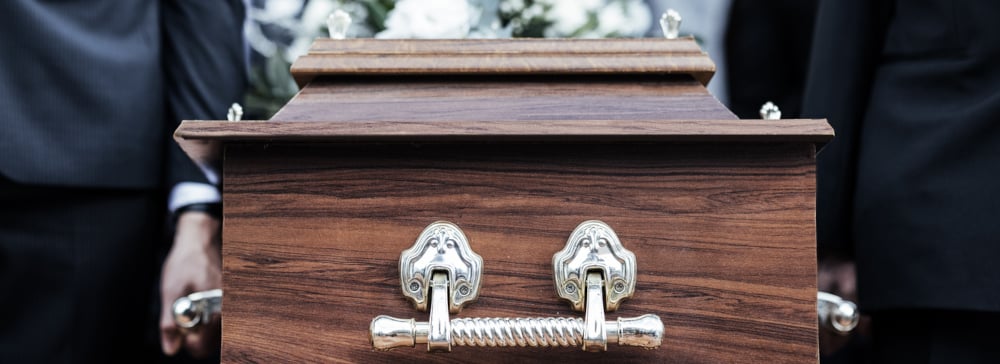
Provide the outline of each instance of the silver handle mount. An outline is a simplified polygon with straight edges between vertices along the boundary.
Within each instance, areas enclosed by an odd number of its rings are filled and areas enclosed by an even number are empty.
[[[556,290],[574,309],[586,313],[583,319],[571,317],[481,318],[450,318],[448,313],[458,313],[464,305],[473,302],[478,296],[482,259],[472,251],[464,234],[456,225],[446,222],[436,222],[427,227],[412,247],[401,254],[400,265],[403,292],[418,309],[430,311],[429,320],[424,322],[381,315],[375,318],[370,325],[371,341],[374,349],[383,350],[427,344],[427,351],[451,351],[452,346],[517,347],[579,347],[587,351],[605,351],[609,342],[624,346],[637,346],[653,350],[662,344],[663,324],[658,316],[649,314],[636,317],[605,321],[605,311],[614,311],[622,301],[634,294],[635,276],[635,259],[633,254],[624,248],[611,228],[601,221],[586,221],[575,229],[563,250],[554,255]]]

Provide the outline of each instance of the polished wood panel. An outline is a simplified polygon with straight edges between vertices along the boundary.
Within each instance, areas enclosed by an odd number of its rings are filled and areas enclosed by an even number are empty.
[[[226,148],[224,178],[224,281],[223,362],[394,362],[420,360],[479,362],[488,357],[502,361],[550,362],[571,360],[653,362],[816,362],[814,189],[815,183],[814,145],[807,143],[598,143],[306,144],[276,143],[231,144]],[[464,317],[507,316],[582,316],[557,299],[551,276],[551,254],[561,249],[574,226],[587,219],[603,219],[615,229],[626,247],[636,253],[639,273],[636,295],[608,318],[656,313],[667,325],[663,347],[652,351],[611,346],[607,353],[586,353],[576,349],[490,349],[458,347],[449,354],[428,354],[422,347],[373,353],[367,337],[370,320],[380,313],[426,321],[427,314],[415,311],[399,292],[398,258],[427,224],[440,219],[455,222],[464,230],[485,265],[481,299],[456,316]]]
[[[512,121],[381,121],[329,122],[299,122],[243,121],[236,123],[221,121],[185,121],[175,133],[178,142],[183,144],[190,141],[211,140],[226,142],[311,142],[342,143],[364,141],[456,142],[467,141],[512,142],[542,139],[556,143],[588,141],[600,142],[637,141],[664,142],[774,142],[793,141],[805,143],[824,143],[833,137],[833,129],[823,120],[765,120],[558,120],[529,123]]]
[[[222,142],[314,142],[337,143],[372,142],[511,142],[546,141],[555,143],[578,142],[725,142],[784,142],[825,143],[833,137],[833,129],[823,120],[790,120],[541,120],[530,122],[504,120],[500,121],[460,121],[436,120],[408,121],[357,120],[349,122],[311,121],[294,122],[256,121],[227,122],[223,121],[184,121],[175,132],[175,139],[186,153],[199,164],[217,166]]]
[[[603,119],[608,120],[717,120],[738,118],[689,76],[609,77],[599,76],[549,77],[477,77],[438,78],[416,77],[324,77],[314,81],[272,117],[271,121],[358,121],[369,120],[452,121],[485,120],[508,121],[583,120]]]
[[[315,43],[308,54],[297,59],[290,70],[301,88],[315,77],[325,75],[411,75],[502,74],[506,75],[523,74],[537,75],[596,74],[612,75],[641,74],[651,75],[662,74],[689,75],[705,86],[715,72],[715,66],[706,54],[702,52],[692,37],[672,40],[655,39],[580,40],[524,39],[438,40],[374,40],[370,39],[320,40]]]
[[[427,39],[352,39],[336,40],[328,38],[318,38],[310,48],[309,54],[398,54],[402,55],[421,54],[526,54],[549,53],[560,55],[595,54],[636,54],[653,53],[670,55],[683,54],[705,54],[691,37],[672,40],[660,39],[559,39],[523,38],[501,39],[453,39],[449,40]]]

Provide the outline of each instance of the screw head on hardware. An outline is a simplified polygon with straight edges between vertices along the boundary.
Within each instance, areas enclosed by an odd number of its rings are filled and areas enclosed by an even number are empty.
[[[566,292],[572,294],[577,292],[576,285],[575,285],[572,283],[567,283],[564,288]]]
[[[624,283],[625,282],[617,281],[619,282],[615,282],[613,286],[613,290],[617,293],[620,293],[625,291],[626,287]]]

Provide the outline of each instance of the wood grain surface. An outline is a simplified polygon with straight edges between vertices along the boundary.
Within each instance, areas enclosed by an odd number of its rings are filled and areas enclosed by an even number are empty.
[[[455,142],[468,141],[491,142],[518,142],[540,140],[551,142],[609,142],[632,141],[665,142],[784,142],[825,143],[833,137],[833,129],[823,120],[789,119],[780,120],[558,120],[527,123],[515,121],[395,121],[309,122],[242,121],[237,123],[222,121],[185,121],[174,135],[179,142],[198,141],[241,142],[301,142],[324,143],[368,142]]]
[[[696,41],[690,37],[683,37],[674,40],[660,39],[551,39],[529,38],[489,39],[452,39],[448,40],[432,39],[352,39],[336,40],[328,38],[317,38],[310,48],[309,54],[398,54],[402,55],[419,54],[501,54],[550,53],[570,55],[579,54],[634,54],[653,53],[673,55],[678,54],[696,54],[703,53]]]
[[[578,142],[606,143],[611,142],[800,142],[820,144],[828,142],[833,136],[833,129],[823,120],[725,120],[538,120],[530,122],[503,120],[454,121],[442,120],[402,121],[358,120],[349,122],[313,121],[282,122],[278,121],[184,121],[176,131],[174,137],[184,151],[199,164],[219,169],[222,144],[228,142],[297,142],[330,143],[385,142],[481,142],[500,143],[542,141],[555,143]]]
[[[232,144],[226,147],[224,178],[224,279],[223,362],[393,362],[426,361],[461,362],[562,362],[566,361],[704,363],[757,362],[816,362],[815,151],[812,143],[598,143],[300,144],[266,143]],[[450,353],[428,353],[420,347],[373,353],[367,337],[370,320],[380,314],[427,320],[427,313],[415,311],[400,293],[398,258],[428,223],[443,219],[459,224],[485,262],[480,300],[452,317],[582,316],[557,299],[552,280],[551,255],[562,248],[574,226],[588,219],[601,219],[614,228],[625,246],[637,255],[638,277],[635,296],[607,318],[658,314],[666,326],[663,347],[651,351],[610,345],[607,353],[586,353],[577,348],[533,349],[492,349],[457,347]]]
[[[410,120],[419,121],[440,120],[454,121],[469,120],[521,121],[598,119],[613,120],[690,120],[695,119],[708,120],[737,119],[734,115],[699,84],[687,76],[657,76],[633,77],[619,75],[614,77],[600,76],[516,76],[494,77],[480,76],[432,78],[424,77],[322,77],[313,82],[272,117],[271,121],[303,121]]]
[[[715,72],[715,65],[699,47],[693,38],[671,39],[611,39],[589,40],[549,39],[408,40],[361,39],[339,40],[322,39],[315,42],[307,55],[299,57],[293,64],[290,70],[301,88],[318,75],[418,75],[499,74],[507,75],[528,74],[572,74],[576,75],[589,74],[621,75],[628,74],[688,74],[705,86]]]

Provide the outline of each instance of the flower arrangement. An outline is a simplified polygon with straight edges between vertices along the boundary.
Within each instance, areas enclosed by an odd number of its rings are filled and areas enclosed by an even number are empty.
[[[379,31],[376,36],[382,38],[455,38],[478,37],[534,37],[567,38],[640,37],[651,27],[652,19],[649,7],[641,0],[399,0],[394,2],[390,0],[374,1],[363,1],[368,10],[387,15],[383,18],[370,19],[367,25]]]
[[[247,40],[251,48],[251,89],[246,99],[247,118],[267,119],[298,90],[288,71],[290,64],[299,56],[306,53],[315,38],[327,36],[326,18],[338,9],[348,13],[353,20],[347,34],[351,38],[377,37],[382,38],[486,38],[531,37],[586,38],[622,37],[642,37],[653,23],[650,9],[643,0],[261,0],[254,1],[246,31]]]
[[[517,37],[527,37],[570,38],[574,37],[591,38],[620,37],[641,37],[651,26],[652,18],[649,7],[642,0],[504,0],[499,2],[498,10],[503,24],[512,28],[512,34]]]
[[[394,8],[388,12],[384,24],[384,30],[376,34],[376,38],[463,38],[467,37],[472,26],[472,22],[478,20],[473,17],[473,9],[467,0],[399,0],[394,4]]]

